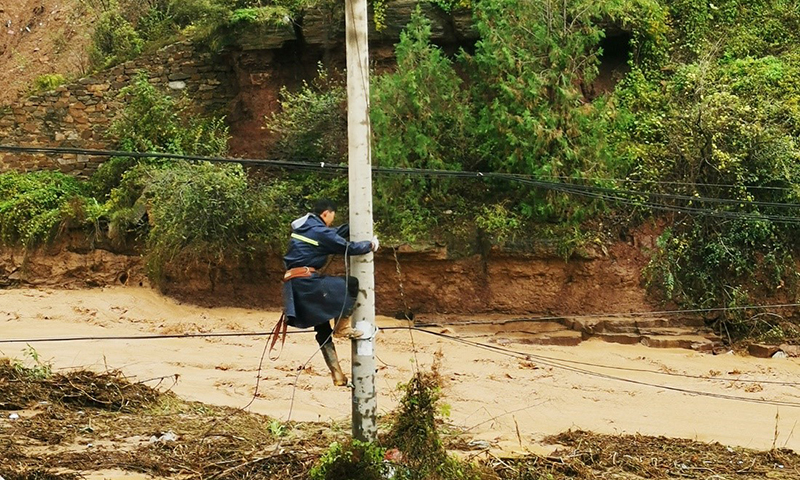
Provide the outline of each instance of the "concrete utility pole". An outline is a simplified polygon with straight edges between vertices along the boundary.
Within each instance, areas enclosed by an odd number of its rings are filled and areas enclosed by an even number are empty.
[[[371,159],[370,139],[371,135],[368,105],[369,100],[367,0],[345,0],[346,18],[347,96],[350,224],[351,241],[370,240],[373,236]],[[355,328],[365,333],[361,338],[352,340],[352,379],[354,387],[352,395],[352,433],[354,438],[363,441],[375,441],[377,432],[376,415],[377,409],[375,379],[375,365],[374,346],[375,326],[373,253],[352,257],[352,273],[358,279],[360,292],[351,319]]]

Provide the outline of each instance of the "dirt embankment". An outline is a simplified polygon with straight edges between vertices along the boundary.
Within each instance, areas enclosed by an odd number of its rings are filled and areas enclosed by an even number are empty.
[[[406,247],[384,248],[375,256],[376,278],[376,306],[379,313],[392,316],[401,312],[469,314],[480,313],[576,315],[594,313],[619,313],[648,311],[654,307],[647,299],[640,272],[647,260],[642,245],[652,241],[652,236],[642,235],[635,244],[619,243],[588,258],[566,260],[545,254],[519,254],[497,251],[460,258],[449,258],[445,248],[436,248],[418,252]],[[76,288],[113,285],[148,285],[143,257],[135,254],[122,254],[92,248],[81,239],[74,237],[42,249],[27,252],[7,248],[0,250],[0,284],[68,288]],[[160,288],[164,293],[187,302],[208,306],[234,306],[256,308],[279,308],[281,303],[282,260],[277,254],[252,261],[231,262],[215,266],[206,265],[172,266]],[[328,273],[344,274],[342,258],[332,260]]]

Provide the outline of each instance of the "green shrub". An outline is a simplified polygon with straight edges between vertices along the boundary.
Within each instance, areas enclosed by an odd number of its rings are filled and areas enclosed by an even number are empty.
[[[409,23],[401,33],[399,42],[395,48],[397,63],[396,71],[376,77],[371,87],[370,115],[374,137],[373,156],[375,163],[380,166],[440,169],[472,169],[480,164],[480,159],[472,153],[478,149],[474,139],[473,113],[465,88],[452,63],[441,50],[430,43],[431,23],[417,7]]]
[[[103,13],[96,24],[89,53],[90,61],[95,68],[100,69],[114,65],[136,57],[142,50],[143,42],[130,22],[126,19],[116,10],[111,10]]]
[[[449,13],[456,9],[467,9],[472,7],[472,0],[428,0],[431,4],[435,5],[441,9],[445,12]]]
[[[120,93],[125,101],[125,107],[110,129],[112,135],[118,139],[120,149],[133,152],[158,152],[193,155],[222,155],[227,151],[228,131],[221,117],[211,120],[199,119],[189,111],[188,99],[184,98],[177,100],[159,91],[150,83],[148,73],[143,71],[137,74],[129,85],[123,88]]]
[[[479,473],[473,465],[448,455],[439,435],[436,418],[445,408],[440,404],[441,392],[441,379],[435,366],[431,372],[417,372],[408,384],[399,386],[404,394],[396,417],[388,433],[381,439],[381,443],[390,447],[398,448],[403,455],[401,478],[412,480],[456,480],[480,479]]]
[[[42,360],[38,351],[28,344],[23,351],[24,356],[28,358],[28,361],[21,361],[16,359],[12,360],[11,365],[14,371],[18,376],[27,380],[44,380],[52,376],[52,364]],[[28,367],[26,363],[32,364]]]
[[[151,6],[138,20],[136,27],[137,32],[144,42],[153,43],[160,43],[174,35],[178,28],[175,21],[172,5],[166,3],[162,5]]]
[[[236,236],[241,233],[241,216],[247,214],[246,183],[241,166],[192,165],[167,159],[114,157],[104,163],[91,179],[94,194],[105,199],[110,239],[122,243],[131,235],[146,239],[149,266],[155,277],[160,275],[165,264],[184,249],[189,258],[220,258],[223,243],[229,243],[234,256],[241,246]],[[159,152],[189,155],[223,156],[227,150],[228,131],[222,118],[204,119],[190,114],[186,98],[176,100],[158,91],[149,81],[146,72],[140,72],[121,93],[126,100],[125,107],[109,131],[118,138],[119,149],[134,152]],[[209,210],[205,214],[200,202],[209,202]],[[170,197],[173,192],[182,192],[179,198]],[[217,215],[218,210],[224,217]]]
[[[596,20],[604,11],[601,4],[584,0],[571,0],[564,3],[485,0],[474,5],[476,25],[480,35],[474,54],[463,57],[472,75],[472,93],[477,115],[478,156],[487,159],[490,170],[533,175],[537,177],[603,177],[610,169],[611,156],[607,141],[608,122],[614,112],[603,96],[589,102],[580,87],[589,83],[597,76],[598,45],[604,34]],[[541,192],[531,193],[524,200],[530,213],[542,218],[570,218],[582,202],[571,196]]]
[[[800,199],[796,186],[800,180],[800,147],[797,142],[800,111],[795,100],[800,92],[800,64],[797,53],[791,51],[778,56],[739,59],[717,58],[711,52],[700,61],[678,66],[670,79],[640,71],[628,78],[618,95],[625,120],[618,130],[623,155],[631,159],[632,188],[659,193],[680,194],[697,201],[663,201],[677,209],[684,205],[712,214],[681,218],[659,241],[645,274],[650,286],[665,298],[692,307],[742,306],[748,299],[783,293],[792,295],[797,285],[796,251],[799,244],[792,224],[783,223],[779,217],[793,217],[795,210],[782,205],[796,205]],[[759,331],[742,322],[741,312],[725,312],[723,326],[733,338]],[[738,215],[749,214],[751,219],[720,218],[714,215]],[[729,203],[707,203],[702,198],[726,199]]]
[[[250,209],[250,197],[245,173],[240,165],[213,165],[208,163],[190,164],[181,163],[174,166],[153,171],[151,181],[146,185],[143,194],[151,227],[146,239],[148,264],[154,278],[159,279],[163,268],[180,253],[194,261],[217,264],[226,258],[247,252],[249,246],[243,242],[251,225],[247,213]]]
[[[734,58],[758,57],[773,54],[779,54],[789,48],[794,48],[800,38],[800,10],[795,2],[788,2],[781,0],[720,0],[713,2],[699,2],[691,0],[678,0],[668,4],[678,35],[676,39],[676,50],[684,52],[683,57],[691,61],[702,56],[711,48],[718,50],[723,57]]]
[[[380,447],[371,443],[353,440],[345,444],[334,442],[328,450],[310,471],[310,479],[315,480],[335,480],[344,479],[379,480],[387,478],[388,467],[383,462],[384,450]]]
[[[219,51],[226,46],[236,43],[240,35],[247,31],[255,31],[259,34],[269,34],[272,27],[291,28],[292,20],[308,7],[318,4],[320,0],[279,0],[271,2],[257,0],[170,0],[176,26],[181,27],[191,26],[193,37],[214,51]]]
[[[204,118],[193,115],[189,110],[189,102],[185,97],[177,100],[159,91],[150,83],[146,72],[139,72],[130,84],[121,90],[121,94],[125,101],[125,106],[111,126],[110,133],[117,141],[117,149],[132,152],[154,152],[189,155],[212,156],[222,156],[226,153],[229,134],[223,118]],[[156,165],[170,164],[170,160],[158,159],[149,159],[139,160],[129,157],[114,157],[104,163],[93,176],[92,183],[96,195],[107,197],[113,188],[119,185],[124,172],[141,162]]]
[[[242,24],[284,24],[286,19],[291,13],[287,8],[278,6],[270,6],[268,7],[260,7],[240,8],[232,11],[229,18],[228,25],[232,27]]]
[[[67,81],[63,75],[55,73],[57,74],[44,74],[37,77],[34,81],[33,89],[35,93],[39,93],[53,90]]]
[[[299,91],[293,93],[283,86],[279,94],[280,110],[266,118],[266,127],[278,136],[275,148],[275,152],[279,158],[334,163],[338,163],[346,159],[347,143],[346,91],[342,82],[335,77],[330,76],[320,65],[315,80],[310,83],[304,82]]]
[[[494,243],[500,244],[508,238],[514,235],[520,227],[522,223],[519,215],[513,211],[509,209],[507,204],[502,203],[482,205],[475,215],[475,226],[483,233],[491,237]]]
[[[178,28],[193,27],[195,36],[199,38],[209,35],[217,25],[225,24],[230,14],[230,7],[219,1],[215,0],[170,0],[170,6],[173,12],[173,18]]]
[[[480,166],[474,130],[474,116],[468,94],[453,64],[440,49],[430,43],[431,24],[417,8],[395,47],[397,67],[394,72],[381,75],[374,80],[371,89],[370,114],[374,139],[372,146],[374,164],[384,167],[417,168],[455,170],[476,168]],[[457,192],[463,183],[441,178],[405,177],[377,177],[374,183],[375,211],[380,230],[391,238],[406,242],[431,239],[443,219],[441,212],[453,209],[459,201]]]
[[[87,209],[88,204],[97,204],[87,194],[87,188],[82,182],[73,177],[56,172],[40,171],[41,172],[21,173],[10,172],[0,174],[0,239],[3,243],[12,244],[20,243],[28,248],[54,238],[61,227],[72,219],[83,225],[92,223],[100,212],[96,209]]]

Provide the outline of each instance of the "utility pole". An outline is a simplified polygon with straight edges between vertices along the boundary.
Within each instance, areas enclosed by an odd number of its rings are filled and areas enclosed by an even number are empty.
[[[351,241],[371,240],[373,236],[371,160],[369,109],[368,32],[367,0],[345,0],[346,30],[347,101],[348,123],[348,154],[350,225]],[[352,272],[359,282],[359,293],[351,319],[356,329],[364,332],[361,338],[352,340],[352,430],[353,438],[363,441],[374,441],[377,436],[374,340],[375,333],[374,276],[373,253],[351,257]]]

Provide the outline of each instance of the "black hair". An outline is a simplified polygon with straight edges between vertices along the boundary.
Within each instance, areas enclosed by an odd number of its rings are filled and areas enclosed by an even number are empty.
[[[315,202],[313,209],[313,213],[317,215],[321,215],[324,211],[329,211],[336,212],[336,204],[332,201],[328,199],[320,199]]]

